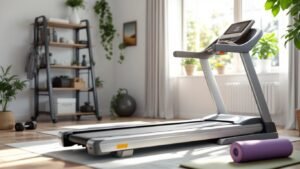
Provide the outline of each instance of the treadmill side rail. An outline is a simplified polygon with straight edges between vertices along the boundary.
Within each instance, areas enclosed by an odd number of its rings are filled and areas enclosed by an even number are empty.
[[[163,145],[167,145],[181,143],[198,141],[205,140],[209,140],[234,136],[239,135],[244,135],[254,133],[260,133],[263,129],[262,124],[255,124],[251,125],[243,125],[245,126],[237,125],[227,125],[223,126],[207,127],[199,129],[195,128],[185,130],[168,132],[164,132],[132,135],[115,137],[99,138],[93,138],[89,140],[86,146],[89,154],[94,155],[101,155],[106,153],[122,151],[127,150],[132,150],[140,148],[153,147]],[[222,132],[219,130],[222,129]]]
[[[252,140],[256,140],[273,139],[278,138],[278,133],[276,132],[272,132],[274,133],[261,133],[246,135],[230,137],[226,138],[222,138],[218,140],[218,144],[224,145],[229,144],[230,144],[236,141]]]

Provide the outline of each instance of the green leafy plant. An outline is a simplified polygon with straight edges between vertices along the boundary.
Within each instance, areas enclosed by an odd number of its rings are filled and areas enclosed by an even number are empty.
[[[278,40],[275,34],[276,33],[266,33],[259,41],[254,47],[252,50],[252,56],[257,56],[257,58],[263,60],[261,59],[266,59],[274,57],[279,54]]]
[[[199,63],[197,59],[193,58],[185,58],[187,59],[182,59],[182,64],[183,66],[188,65],[197,65]]]
[[[101,41],[100,41],[106,53],[105,55],[108,60],[111,60],[113,55],[113,41],[115,37],[116,31],[116,30],[113,24],[113,20],[112,15],[109,4],[108,4],[106,0],[98,0],[95,5],[94,8],[95,13],[98,15],[99,19],[99,29]]]
[[[68,0],[65,2],[66,6],[68,6],[72,8],[84,8],[84,0]]]
[[[273,16],[277,16],[280,12],[280,10],[285,11],[283,10],[288,10],[287,14],[292,16],[294,21],[294,23],[290,25],[288,25],[287,34],[284,36],[286,40],[285,44],[290,41],[293,41],[295,45],[299,50],[300,48],[300,1],[298,0],[267,0],[265,3],[265,9],[267,10],[271,10]]]
[[[103,87],[103,85],[104,81],[99,78],[101,77],[96,77],[95,82],[96,87],[99,88]]]
[[[0,81],[0,103],[2,107],[2,112],[6,112],[8,103],[15,99],[18,92],[18,91],[22,91],[26,86],[26,81],[21,81],[17,75],[10,75],[11,66],[7,67],[6,69],[1,66]]]

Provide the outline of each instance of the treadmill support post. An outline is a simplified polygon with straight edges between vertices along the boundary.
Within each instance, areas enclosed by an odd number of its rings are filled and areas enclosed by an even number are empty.
[[[226,114],[226,111],[224,102],[220,93],[220,91],[214,76],[209,65],[208,59],[200,59],[201,66],[206,80],[207,85],[215,103],[217,108],[218,114]]]
[[[254,97],[258,108],[258,110],[263,121],[264,127],[265,132],[276,132],[276,128],[274,123],[272,121],[267,104],[264,97],[260,83],[255,70],[250,56],[249,53],[240,53],[241,59],[243,63],[245,69],[252,91]]]

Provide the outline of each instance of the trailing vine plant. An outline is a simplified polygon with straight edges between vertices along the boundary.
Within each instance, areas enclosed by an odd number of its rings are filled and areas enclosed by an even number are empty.
[[[112,14],[110,10],[110,7],[106,0],[98,0],[95,5],[94,8],[95,13],[98,15],[99,19],[99,29],[101,41],[101,43],[106,53],[105,55],[108,60],[110,60],[112,59],[113,51],[113,41],[115,37],[116,31],[116,30],[112,22],[113,22]]]

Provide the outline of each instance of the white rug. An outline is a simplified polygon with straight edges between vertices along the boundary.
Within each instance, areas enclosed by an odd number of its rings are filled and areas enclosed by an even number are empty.
[[[146,149],[136,150],[133,157],[126,158],[122,158],[112,157],[111,155],[99,156],[92,156],[87,153],[84,148],[78,146],[74,146],[70,148],[64,148],[60,145],[58,140],[50,140],[46,141],[39,141],[19,143],[12,144],[8,144],[8,146],[19,148],[26,151],[66,161],[77,163],[91,167],[95,168],[104,169],[161,169],[173,169],[178,168],[179,164],[188,161],[202,157],[206,156],[219,154],[223,154],[228,152],[228,146],[223,146],[215,145],[207,143],[199,144],[193,144],[170,146],[166,146]]]
[[[181,163],[192,160],[205,157],[216,157],[222,155],[227,155],[229,151],[229,146],[222,146],[209,143],[205,142],[200,143],[184,144],[151,148],[146,149],[136,150],[133,157],[125,158],[117,158],[110,155],[100,156],[94,156],[88,155],[84,148],[78,146],[74,146],[69,148],[65,148],[60,145],[58,140],[48,140],[46,141],[39,141],[8,144],[9,146],[21,149],[29,152],[47,156],[66,161],[77,163],[91,167],[95,168],[104,169],[161,169],[173,169],[178,168]],[[300,141],[300,138],[294,137],[283,136],[280,138],[286,138],[292,141]]]

